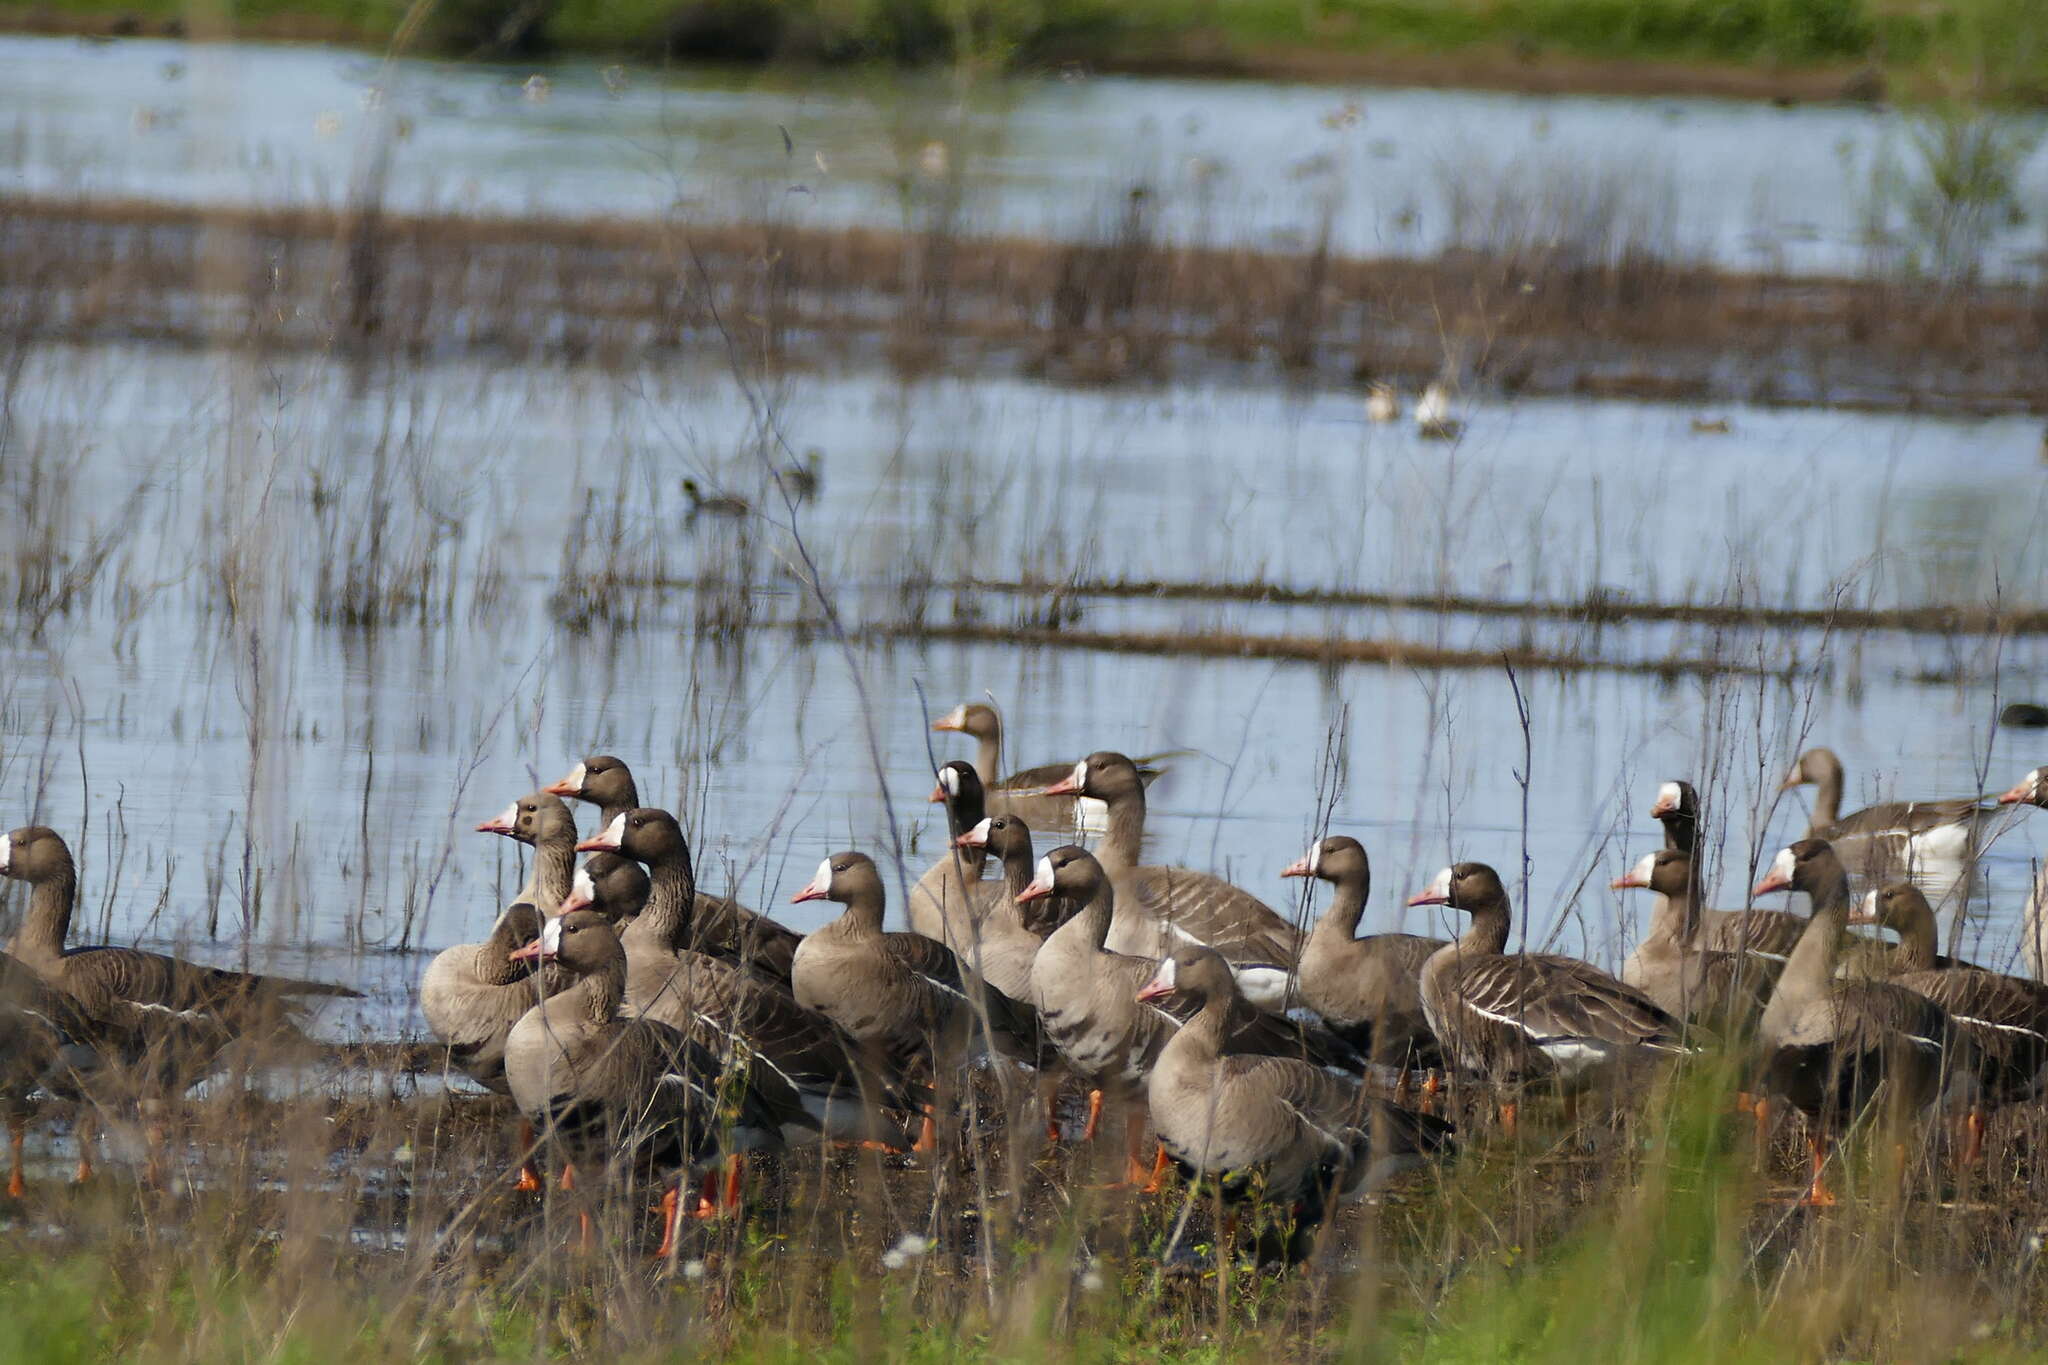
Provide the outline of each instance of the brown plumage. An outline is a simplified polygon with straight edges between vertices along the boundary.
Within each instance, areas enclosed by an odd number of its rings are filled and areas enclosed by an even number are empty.
[[[799,934],[731,899],[699,891],[695,892],[695,906],[689,921],[693,949],[734,960],[788,983],[788,968]],[[575,766],[568,775],[544,789],[548,793],[593,803],[600,807],[600,831],[608,831],[621,816],[641,807],[636,782],[624,761],[612,755],[594,755]],[[618,855],[599,851],[586,860],[594,880],[602,881],[609,872],[609,859]]]
[[[1880,803],[1845,815],[1838,813],[1844,787],[1844,768],[1838,756],[1828,748],[1813,748],[1802,753],[1782,784],[1782,790],[1809,784],[1817,787],[1807,838],[1830,842],[1837,856],[1866,875],[1890,878],[1910,874],[1946,877],[1974,858],[1980,830],[1995,810],[1978,797]]]
[[[574,848],[578,837],[573,815],[559,798],[547,792],[535,792],[513,802],[498,815],[476,825],[476,831],[509,837],[534,849],[534,856],[527,880],[513,900],[532,905],[544,915],[555,913],[568,892],[575,863]]]
[[[1684,1050],[1681,1023],[1638,991],[1584,961],[1553,954],[1505,954],[1510,919],[1508,897],[1495,870],[1484,864],[1468,862],[1443,869],[1409,905],[1442,904],[1466,911],[1472,920],[1463,937],[1432,954],[1421,974],[1421,994],[1430,1025],[1448,1057],[1458,1066],[1503,1080],[1550,1074],[1569,1081],[1611,1064],[1675,1054]]]
[[[1849,1124],[1884,1087],[1897,1114],[1908,1114],[1935,1102],[1951,1075],[1975,1074],[1974,1049],[1933,1001],[1892,982],[1836,979],[1835,964],[1849,910],[1848,876],[1828,842],[1807,838],[1780,851],[1754,894],[1797,889],[1810,895],[1814,906],[1807,930],[1787,964],[1758,1025],[1756,1039],[1770,1089],[1807,1114],[1823,1131]]]
[[[695,900],[690,848],[672,815],[646,807],[620,817],[621,836],[612,851],[648,866],[651,891],[640,915],[619,935],[628,960],[624,1012],[661,1021],[728,1062],[741,1058],[753,1065],[757,1082],[780,1101],[793,1096],[831,1138],[851,1141],[872,1140],[908,1145],[900,1130],[879,1120],[870,1105],[897,1094],[898,1083],[856,1062],[857,1046],[825,1016],[802,1005],[771,979],[733,962],[690,949],[687,921]],[[564,911],[578,910],[595,898],[592,878],[579,869]]]
[[[1000,716],[994,707],[981,703],[964,703],[931,725],[934,731],[966,733],[978,741],[973,765],[985,789],[989,814],[1015,814],[1041,829],[1067,831],[1082,825],[1095,828],[1085,807],[1096,804],[1093,799],[1047,793],[1045,789],[1060,781],[1073,770],[1073,761],[1032,766],[1008,772],[1002,766],[1003,731]],[[1138,765],[1142,780],[1148,785],[1160,775],[1159,768],[1142,759]]]
[[[1980,1060],[1979,1074],[1985,1100],[1993,1105],[2020,1102],[2040,1093],[2048,1065],[2048,984],[1959,964],[1936,951],[1936,920],[1924,894],[1909,881],[1897,881],[1867,893],[1859,912],[1847,916],[1847,924],[1875,924],[1898,932],[1899,948],[1890,958],[1891,982],[1924,996],[1940,1007],[1975,1046]]]
[[[906,918],[913,931],[949,944],[957,953],[965,954],[976,943],[978,923],[1008,899],[1000,883],[984,879],[986,857],[977,846],[959,843],[959,838],[988,817],[981,780],[971,764],[956,760],[941,765],[930,801],[943,804],[949,834],[938,858],[911,887],[906,905]]]
[[[1789,954],[1805,930],[1805,917],[1773,910],[1718,910],[1705,908],[1702,860],[1695,856],[1691,861],[1693,905],[1700,907],[1697,946],[1706,951],[1750,954],[1781,962]],[[1697,791],[1688,781],[1674,780],[1662,783],[1649,813],[1664,827],[1665,849],[1695,855],[1701,814]]]
[[[885,891],[877,869],[866,855],[848,850],[823,860],[811,882],[793,897],[794,901],[831,900],[846,907],[839,917],[803,938],[795,957],[792,982],[798,1001],[825,1014],[865,1047],[901,1063],[936,1059],[942,1081],[966,1050],[982,1015],[987,1018],[990,1045],[1029,1059],[1038,1045],[1037,1021],[1030,1007],[980,983],[945,944],[916,933],[884,932]]]
[[[1704,946],[1700,913],[1692,901],[1698,884],[1690,854],[1670,848],[1644,856],[1630,874],[1612,882],[1613,889],[1639,888],[1655,891],[1658,900],[1649,931],[1622,967],[1619,979],[1642,992],[1675,1018],[1702,1023],[1718,1032],[1741,1032],[1752,1024],[1764,1006],[1780,964],[1757,954],[1715,951]]]
[[[12,946],[15,958],[72,1001],[87,1024],[91,1045],[103,1055],[153,1075],[155,1085],[170,1093],[180,1092],[209,1071],[220,1051],[233,1041],[296,1036],[290,1019],[305,997],[359,997],[359,992],[339,985],[208,967],[165,955],[116,946],[65,947],[76,896],[76,871],[67,845],[52,829],[32,825],[0,838],[0,874],[32,884],[30,905]]]
[[[1431,1153],[1450,1150],[1453,1130],[1443,1121],[1411,1111],[1368,1093],[1359,1083],[1294,1058],[1243,1054],[1233,1045],[1231,1020],[1244,1010],[1226,962],[1211,950],[1188,946],[1164,960],[1138,994],[1148,1003],[1178,998],[1193,1011],[1160,1052],[1145,1088],[1153,1123],[1166,1150],[1190,1177],[1216,1178],[1226,1198],[1255,1197],[1295,1206],[1296,1227],[1279,1259],[1291,1264],[1306,1256],[1312,1232],[1331,1200],[1368,1182],[1377,1183]]]
[[[544,917],[531,903],[519,902],[507,908],[483,942],[455,945],[437,954],[420,980],[420,1010],[435,1035],[446,1047],[450,1063],[490,1090],[509,1094],[504,1068],[504,1049],[512,1028],[533,1006],[568,983],[557,971],[535,972],[530,962],[512,960],[509,955],[540,937]]]
[[[581,1170],[666,1171],[699,1167],[721,1153],[780,1149],[788,1138],[809,1136],[816,1127],[792,1096],[777,1101],[749,1076],[729,1074],[724,1059],[659,1021],[622,1015],[627,957],[607,919],[587,909],[549,919],[539,940],[518,951],[519,957],[557,963],[572,979],[571,986],[529,1011],[511,1031],[505,1055],[510,1094],[543,1139]]]
[[[1255,896],[1217,877],[1178,866],[1137,864],[1145,819],[1145,788],[1135,764],[1126,755],[1102,750],[1081,761],[1050,792],[1086,795],[1106,802],[1108,830],[1097,851],[1127,915],[1113,931],[1109,945],[1115,951],[1154,959],[1188,943],[1213,947],[1236,967],[1251,965],[1268,969],[1252,1002],[1266,1009],[1285,1008],[1285,989],[1302,945],[1296,928]]]
[[[1334,890],[1330,903],[1311,931],[1299,959],[1299,990],[1302,1000],[1348,1042],[1381,1064],[1397,1067],[1441,1067],[1442,1059],[1422,1004],[1419,978],[1424,963],[1447,941],[1403,932],[1355,936],[1370,892],[1371,872],[1367,854],[1358,840],[1342,835],[1327,837],[1282,872],[1282,877],[1309,877],[1328,882]]]

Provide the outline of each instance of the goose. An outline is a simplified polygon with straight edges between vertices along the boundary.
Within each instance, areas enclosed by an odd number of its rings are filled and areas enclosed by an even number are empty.
[[[1769,1093],[1784,1099],[1806,1114],[1811,1124],[1812,1176],[1803,1202],[1824,1205],[1836,1202],[1824,1183],[1824,1168],[1832,1133],[1854,1121],[1881,1091],[1888,1095],[1894,1116],[1902,1119],[1936,1102],[1953,1078],[1971,1075],[1976,1069],[1974,1049],[1941,1008],[1926,997],[1889,981],[1836,978],[1835,965],[1849,911],[1849,877],[1829,842],[1806,838],[1779,851],[1753,894],[1803,890],[1814,906],[1805,932],[1782,973],[1758,1024],[1755,1039]]]
[[[86,1098],[86,1086],[100,1071],[100,1057],[91,1045],[92,1023],[76,1004],[11,955],[0,953],[0,1109],[8,1128],[10,1159],[6,1191],[9,1198],[24,1198],[23,1152],[28,1121],[34,1114],[36,1093],[72,1100]]]
[[[799,934],[731,899],[699,891],[695,894],[695,908],[690,921],[694,949],[734,959],[745,958],[755,970],[768,972],[786,985],[788,981],[788,963]],[[551,794],[580,800],[600,806],[600,829],[609,830],[620,816],[641,808],[635,780],[624,761],[612,755],[595,755],[579,763],[566,775],[543,790]],[[613,854],[598,852],[586,860],[594,880],[603,885]]]
[[[1806,927],[1805,917],[1796,914],[1755,908],[1742,910],[1701,909],[1698,946],[1708,951],[1742,953],[1781,963],[1792,951]],[[1650,813],[1664,828],[1666,849],[1695,855],[1698,836],[1699,802],[1695,788],[1685,780],[1662,782]],[[1704,903],[1702,859],[1693,856],[1691,866],[1693,881],[1691,891],[1695,905]]]
[[[1401,414],[1401,404],[1398,392],[1391,383],[1375,382],[1369,385],[1365,409],[1367,420],[1377,424],[1391,423],[1398,420]]]
[[[2010,789],[1997,798],[1998,805],[2029,805],[2048,809],[2048,765],[2031,770]]]
[[[1065,921],[1070,901],[1062,897],[1041,897],[1022,904],[1016,898],[1032,882],[1034,869],[1029,829],[1019,817],[1006,815],[997,817],[986,816],[956,837],[955,844],[978,858],[992,852],[1002,858],[1003,878],[975,884],[970,888],[986,904],[965,943],[949,943],[964,961],[995,989],[1015,1000],[1029,1002],[1033,999],[1032,973],[1035,959],[1047,938]]]
[[[1076,845],[1052,849],[1037,862],[1032,882],[1016,896],[1024,904],[1058,895],[1082,908],[1046,939],[1031,967],[1032,999],[1047,1037],[1090,1087],[1089,1114],[1082,1140],[1093,1139],[1107,1094],[1131,1106],[1127,1114],[1126,1153],[1127,1183],[1154,1185],[1163,1168],[1157,1164],[1148,1171],[1140,1159],[1145,1078],[1179,1019],[1139,1004],[1135,992],[1154,975],[1157,961],[1109,950],[1121,904],[1114,883],[1095,856]],[[1287,1020],[1246,1006],[1232,1015],[1230,1030],[1235,1050],[1276,1055],[1291,1054],[1319,1064],[1363,1065],[1334,1039],[1318,1040]]]
[[[978,741],[974,766],[987,792],[990,812],[1019,814],[1035,827],[1102,833],[1107,813],[1103,803],[1095,798],[1054,795],[1043,790],[1070,774],[1074,766],[1072,761],[1034,766],[1002,776],[1003,729],[999,712],[991,705],[970,702],[961,704],[932,724],[933,731],[965,733]],[[1136,766],[1147,787],[1161,775],[1157,756],[1139,760]]]
[[[1348,835],[1325,837],[1281,872],[1282,877],[1312,878],[1332,884],[1332,900],[1310,932],[1300,955],[1299,990],[1303,1003],[1320,1015],[1342,1038],[1380,1063],[1402,1069],[1441,1067],[1442,1057],[1428,1025],[1420,996],[1419,973],[1431,955],[1446,944],[1445,940],[1404,933],[1382,933],[1360,938],[1356,934],[1370,891],[1370,862],[1361,843]]]
[[[642,913],[619,935],[628,959],[625,1012],[661,1020],[720,1056],[748,1056],[760,1063],[763,1085],[772,1083],[791,1091],[829,1139],[906,1146],[900,1130],[881,1124],[866,1101],[895,1089],[855,1064],[853,1043],[827,1017],[798,1003],[772,979],[731,961],[692,950],[687,920],[695,898],[690,848],[677,822],[668,813],[650,808],[625,814],[617,841],[606,848],[649,868],[650,892]],[[564,909],[580,909],[597,897],[590,877],[580,868]],[[728,1171],[728,1196],[736,1195],[737,1176]]]
[[[1648,889],[1658,897],[1649,931],[1623,965],[1619,979],[1638,990],[1673,1017],[1690,1022],[1704,1022],[1719,1029],[1745,1029],[1762,1011],[1779,964],[1754,955],[1713,950],[1703,946],[1701,917],[1693,899],[1697,883],[1690,853],[1669,848],[1645,855],[1629,873],[1611,882],[1612,889]]]
[[[210,1072],[230,1043],[294,1037],[293,1013],[309,1007],[304,997],[360,998],[362,993],[346,986],[208,967],[169,956],[116,946],[65,947],[78,889],[75,864],[64,838],[46,826],[25,826],[0,837],[0,875],[31,884],[29,908],[9,949],[15,958],[73,1006],[87,1043],[106,1062],[117,1063],[139,1088],[150,1092],[146,1104],[177,1097]],[[90,1176],[89,1138],[81,1132],[79,1177]]]
[[[476,825],[476,831],[509,837],[534,849],[533,864],[526,882],[513,899],[531,905],[545,914],[553,914],[567,894],[575,862],[574,851],[577,835],[574,818],[561,798],[544,790],[518,799],[497,815]]]
[[[2001,1105],[2028,1101],[2040,1094],[2048,1072],[2048,984],[1958,964],[1936,951],[1936,920],[1924,894],[1911,881],[1896,881],[1867,893],[1858,909],[1845,923],[1877,925],[1899,933],[1899,950],[1891,957],[1891,982],[1931,999],[1974,1044],[1980,1060],[1979,1078],[1984,1105]],[[1962,1164],[1974,1164],[1981,1152],[1983,1125],[1981,1107],[1973,1107],[1969,1116],[1969,1140]]]
[[[1118,952],[1156,960],[1175,948],[1190,944],[1212,947],[1232,963],[1241,990],[1261,1009],[1284,1010],[1290,995],[1302,938],[1293,925],[1257,898],[1216,876],[1168,865],[1138,866],[1146,812],[1145,787],[1134,761],[1118,752],[1100,751],[1077,763],[1048,793],[1089,795],[1106,802],[1106,832],[1099,849],[1100,860],[1114,882],[1127,916],[1114,927],[1108,947]]]
[[[512,959],[512,953],[539,938],[545,916],[530,902],[517,902],[505,909],[483,942],[454,945],[436,955],[421,978],[418,1004],[431,1031],[445,1045],[448,1062],[488,1090],[509,1095],[504,1062],[506,1042],[513,1028],[531,1007],[567,984],[561,973],[552,969],[535,972],[530,963]],[[533,1134],[523,1125],[517,1141],[519,1156],[514,1188],[522,1192],[537,1192],[542,1185],[530,1158]]]
[[[530,902],[515,902],[500,915],[484,941],[455,945],[436,954],[420,980],[419,1007],[433,1034],[445,1045],[449,1062],[479,1084],[500,1094],[510,1093],[504,1070],[504,1046],[511,1029],[530,1008],[566,983],[559,973],[534,973],[529,963],[511,960],[510,953],[539,938],[545,916]]]
[[[578,868],[572,880],[572,895],[581,895],[588,907],[603,913],[621,933],[630,926],[646,905],[651,893],[651,883],[646,870],[638,863],[622,856],[608,855],[600,859],[594,855]]]
[[[1409,898],[1409,905],[1445,905],[1468,912],[1471,924],[1460,938],[1433,953],[1421,971],[1420,990],[1428,1023],[1446,1054],[1460,1067],[1501,1081],[1544,1075],[1570,1084],[1617,1064],[1675,1055],[1686,1050],[1681,1023],[1641,992],[1585,962],[1560,955],[1505,952],[1510,924],[1509,899],[1494,868],[1478,862],[1463,862],[1440,870],[1424,890]],[[1516,1106],[1503,1105],[1503,1122],[1512,1130]]]
[[[1038,1026],[1031,1008],[977,981],[948,946],[918,933],[884,932],[885,889],[872,859],[856,851],[844,851],[822,859],[811,881],[791,898],[793,903],[828,899],[845,907],[839,917],[802,938],[793,957],[792,986],[798,1002],[827,1016],[854,1039],[869,1056],[886,1059],[893,1069],[916,1070],[932,1079],[937,1103],[948,1098],[979,1022],[986,1021],[987,1042],[1000,1051],[1027,1058],[1037,1054]],[[935,1125],[928,1113],[916,1147],[928,1151],[935,1145]]]
[[[505,1064],[510,1091],[521,1112],[571,1168],[638,1172],[698,1169],[723,1154],[776,1150],[815,1133],[815,1125],[799,1104],[777,1102],[744,1071],[734,1072],[717,1056],[664,1023],[621,1013],[627,970],[626,954],[608,920],[593,910],[579,910],[546,920],[540,938],[512,953],[513,960],[557,964],[573,983],[525,1013],[508,1037]],[[678,1212],[679,1194],[672,1186],[662,1194],[663,1238],[657,1256],[669,1255]]]
[[[723,517],[741,517],[751,514],[752,508],[746,501],[735,496],[707,492],[692,478],[683,478],[680,483],[681,490],[690,504],[686,519],[692,520],[701,515]]]
[[[1453,415],[1450,387],[1443,382],[1434,382],[1426,387],[1414,410],[1414,418],[1419,436],[1428,439],[1452,440],[1458,437],[1464,429],[1464,422]]]
[[[1810,784],[1817,788],[1806,838],[1829,842],[1838,854],[1872,875],[1917,874],[1934,881],[1955,880],[1976,854],[1978,834],[1992,810],[1978,797],[1881,803],[1841,816],[1840,805],[1844,787],[1844,771],[1840,759],[1831,749],[1816,747],[1803,752],[1780,786],[1783,791]]]
[[[1003,898],[1000,884],[983,882],[986,858],[978,847],[959,843],[959,836],[988,818],[982,782],[972,765],[955,759],[939,767],[930,801],[944,804],[949,834],[941,856],[912,886],[905,910],[911,930],[946,943],[957,953],[963,953],[976,942],[976,923]]]
[[[1163,960],[1136,996],[1141,1002],[1185,1001],[1194,1011],[1163,1046],[1146,1080],[1146,1099],[1162,1145],[1189,1179],[1214,1178],[1227,1199],[1256,1197],[1293,1206],[1293,1225],[1278,1259],[1289,1266],[1304,1260],[1331,1200],[1381,1183],[1432,1154],[1453,1149],[1452,1126],[1369,1094],[1358,1082],[1292,1057],[1242,1054],[1232,1043],[1232,1020],[1245,1011],[1226,963],[1211,950],[1185,946]]]

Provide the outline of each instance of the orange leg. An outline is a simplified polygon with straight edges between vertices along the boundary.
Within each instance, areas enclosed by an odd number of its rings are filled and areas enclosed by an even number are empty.
[[[587,1210],[578,1210],[578,1234],[574,1247],[580,1252],[587,1252],[593,1249],[595,1241],[593,1222]]]
[[[1423,1097],[1419,1107],[1422,1113],[1432,1115],[1436,1114],[1436,1100],[1442,1089],[1441,1075],[1435,1071],[1431,1071],[1426,1074],[1423,1086]]]
[[[1084,1142],[1093,1141],[1097,1134],[1104,1101],[1103,1091],[1099,1089],[1091,1089],[1089,1093],[1086,1122],[1080,1140]]]
[[[576,1187],[576,1182],[573,1165],[565,1162],[559,1182],[559,1188],[564,1191],[573,1191]]]
[[[1755,1123],[1755,1140],[1759,1162],[1769,1148],[1771,1133],[1772,1109],[1768,1096],[1756,1098],[1753,1108]]]
[[[1163,1143],[1156,1143],[1154,1162],[1148,1177],[1140,1188],[1141,1194],[1157,1194],[1164,1186],[1167,1171],[1172,1168]]]
[[[1965,1117],[1966,1145],[1958,1164],[1964,1168],[1974,1167],[1982,1158],[1985,1129],[1985,1119],[1981,1110],[1974,1106]]]
[[[1518,1103],[1514,1101],[1508,1101],[1499,1105],[1499,1114],[1501,1125],[1505,1133],[1512,1137],[1518,1132]]]
[[[1056,1075],[1049,1084],[1042,1074],[1038,1086],[1038,1098],[1044,1115],[1046,1138],[1049,1143],[1059,1143],[1063,1138],[1057,1115],[1057,1105],[1059,1082]]]
[[[517,1146],[519,1165],[514,1189],[519,1192],[526,1193],[539,1192],[543,1187],[541,1179],[533,1158],[534,1130],[531,1121],[521,1118],[518,1128]]]
[[[660,1244],[653,1254],[653,1259],[664,1260],[674,1254],[676,1233],[680,1210],[680,1200],[677,1188],[672,1186],[664,1189],[659,1208],[662,1219],[662,1236]]]
[[[924,1109],[919,1135],[911,1150],[923,1154],[932,1153],[936,1148],[936,1126],[932,1107],[927,1105]]]
[[[1799,1202],[1804,1205],[1816,1207],[1833,1207],[1838,1201],[1825,1184],[1825,1166],[1830,1147],[1829,1140],[1816,1134],[1809,1139],[1811,1159],[1811,1175],[1809,1187],[1805,1195]]]
[[[1128,1115],[1126,1122],[1126,1171],[1123,1184],[1142,1188],[1156,1175],[1156,1167],[1148,1163],[1140,1156],[1148,1116],[1141,1110],[1137,1110]],[[1159,1153],[1163,1159],[1163,1147]]]
[[[741,1195],[744,1166],[744,1157],[736,1155],[726,1159],[722,1195],[720,1178],[716,1171],[709,1172],[703,1179],[697,1202],[691,1210],[689,1216],[696,1219],[712,1219],[740,1214],[743,1206]]]
[[[25,1185],[23,1175],[23,1149],[25,1140],[26,1120],[18,1116],[11,1116],[8,1121],[10,1153],[10,1173],[6,1188],[7,1197],[18,1199],[25,1197]]]
[[[91,1157],[92,1147],[96,1139],[95,1124],[90,1110],[83,1110],[80,1114],[74,1130],[74,1135],[78,1145],[78,1157],[73,1178],[73,1183],[83,1183],[91,1179],[94,1173]]]
[[[1398,1076],[1394,1094],[1394,1103],[1404,1106],[1409,1105],[1412,1087],[1412,1073],[1404,1066]]]

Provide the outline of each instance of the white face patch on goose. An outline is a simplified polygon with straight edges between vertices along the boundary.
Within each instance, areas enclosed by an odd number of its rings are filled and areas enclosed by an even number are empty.
[[[493,818],[491,823],[509,830],[516,827],[520,812],[519,804],[515,801],[509,804],[500,814]]]
[[[1034,878],[1027,890],[1038,892],[1049,892],[1053,890],[1055,882],[1055,873],[1048,854],[1039,858],[1034,869]]]
[[[967,713],[965,703],[957,706],[942,718],[941,724],[956,728],[964,728],[967,722]]]
[[[540,936],[541,951],[544,956],[554,956],[560,952],[562,933],[562,919],[558,916],[551,916],[545,920]]]
[[[831,864],[831,860],[828,858],[821,861],[810,884],[804,889],[808,894],[825,895],[829,893],[833,875]]]
[[[1088,764],[1085,759],[1076,762],[1071,778],[1074,785],[1078,788],[1085,787],[1088,773]]]
[[[1445,867],[1434,876],[1426,888],[1426,894],[1442,897],[1448,900],[1451,894],[1451,885],[1454,871],[1449,867]]]
[[[622,813],[613,819],[601,833],[599,837],[608,847],[615,850],[622,847],[625,829],[626,814]]]
[[[584,787],[587,780],[587,765],[579,761],[571,771],[566,780],[566,784],[579,793]]]
[[[12,875],[12,846],[11,835],[0,835],[0,875]]]
[[[1788,882],[1793,878],[1796,862],[1796,858],[1791,848],[1787,847],[1780,850],[1773,860],[1769,870],[1770,876],[1775,879],[1783,879]]]
[[[1311,846],[1307,859],[1308,870],[1311,876],[1319,875],[1320,862],[1324,849],[1324,841],[1319,841]]]
[[[1874,921],[1878,913],[1879,893],[1875,889],[1865,893],[1859,905],[1859,914]]]
[[[1155,976],[1155,982],[1170,989],[1177,986],[1177,967],[1175,958],[1168,956],[1161,961]]]
[[[986,817],[966,833],[967,837],[974,843],[985,844],[991,831],[993,817]]]
[[[1647,854],[1639,861],[1632,873],[1632,878],[1640,881],[1646,885],[1650,882],[1656,865],[1656,856],[1652,854]]]
[[[571,898],[580,904],[587,905],[595,901],[596,895],[593,881],[586,867],[578,866],[572,878]]]
[[[958,797],[959,793],[959,775],[957,771],[949,767],[940,769],[939,782],[942,788],[950,795]]]
[[[1659,788],[1655,804],[1660,811],[1677,812],[1682,809],[1683,802],[1681,789],[1677,781],[1663,783]]]

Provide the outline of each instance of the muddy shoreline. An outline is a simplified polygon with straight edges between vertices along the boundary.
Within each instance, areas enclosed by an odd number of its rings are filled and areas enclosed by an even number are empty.
[[[904,375],[1007,373],[1084,386],[1199,380],[1341,388],[1381,379],[1417,387],[1459,353],[1471,393],[1642,398],[1690,404],[1819,405],[1959,414],[2048,413],[2048,288],[2002,285],[1941,289],[1913,282],[1732,273],[1650,259],[1593,268],[1533,252],[1396,260],[1171,246],[1125,230],[1098,244],[756,224],[441,217],[358,210],[200,208],[139,201],[15,200],[0,202],[0,264],[11,284],[0,307],[0,335],[12,342],[127,342],[418,359],[461,356],[624,366],[691,351],[725,355],[764,373],[885,363]]]

